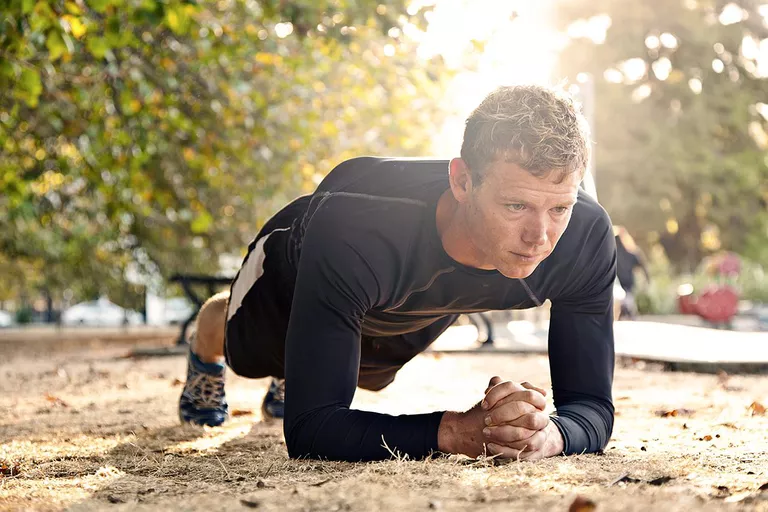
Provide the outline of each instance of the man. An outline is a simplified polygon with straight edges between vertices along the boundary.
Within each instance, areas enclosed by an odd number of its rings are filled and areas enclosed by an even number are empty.
[[[416,459],[436,451],[476,456],[483,453],[532,460],[555,455],[598,451],[605,447],[614,425],[611,389],[613,373],[612,290],[615,277],[615,243],[609,218],[600,205],[578,189],[590,155],[585,122],[568,97],[538,86],[503,87],[489,95],[468,118],[460,158],[441,160],[359,158],[342,163],[327,176],[313,195],[297,199],[269,220],[255,239],[229,292],[211,298],[199,313],[197,336],[191,347],[188,378],[180,403],[181,420],[201,424],[218,425],[227,417],[222,357],[239,376],[275,378],[263,406],[266,415],[284,416],[284,430],[289,456],[358,461],[385,459],[391,455],[382,444]],[[556,415],[544,415],[544,391],[528,383],[518,384],[493,377],[482,401],[469,411],[394,416],[349,409],[356,387],[378,391],[392,382],[401,366],[428,347],[461,313],[534,307],[548,298],[552,300],[549,351]],[[283,377],[286,391],[283,411],[280,390]]]

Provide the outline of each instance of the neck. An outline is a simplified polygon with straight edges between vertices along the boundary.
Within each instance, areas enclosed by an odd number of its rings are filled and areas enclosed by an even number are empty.
[[[470,267],[487,270],[494,270],[492,266],[483,263],[484,259],[481,251],[475,246],[470,235],[470,230],[466,218],[466,207],[457,202],[449,188],[442,195],[438,201],[436,212],[436,224],[443,248],[450,257],[457,262]]]

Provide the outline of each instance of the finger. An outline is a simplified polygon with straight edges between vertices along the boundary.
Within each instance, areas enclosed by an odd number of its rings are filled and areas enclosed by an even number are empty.
[[[486,451],[488,455],[495,455],[499,458],[508,459],[512,459],[520,461],[534,461],[543,459],[543,451],[523,451],[507,447],[493,443],[488,443],[486,446]]]
[[[548,435],[542,431],[537,431],[534,435],[526,439],[510,443],[505,443],[505,446],[523,451],[536,451],[541,450],[544,446]]]
[[[544,458],[544,452],[540,450],[538,451],[525,451],[520,453],[518,460],[523,461],[535,461],[540,460]]]
[[[490,397],[498,387],[504,385],[502,384],[492,389],[487,395],[485,399],[489,404],[488,410],[492,410],[493,408],[505,403],[519,401],[528,403],[537,409],[543,411],[547,406],[546,398],[537,391],[524,389],[519,391],[514,391],[507,395],[502,397],[490,406],[491,402]]]
[[[488,455],[497,456],[504,459],[519,459],[523,453],[521,451],[504,446],[493,443],[487,443],[486,446],[486,451]]]
[[[487,394],[490,389],[496,385],[502,382],[502,381],[501,377],[497,376],[495,376],[491,378],[489,383],[488,386],[484,392],[484,394]]]
[[[528,429],[536,431],[545,428],[549,422],[549,415],[539,411],[537,411],[519,414],[520,408],[498,406],[487,413],[484,420],[486,426],[495,426],[505,424]]]
[[[536,386],[526,381],[527,382],[522,382],[521,385],[522,387],[540,392],[541,394],[545,396],[547,395],[547,391],[544,389]]]
[[[485,409],[490,409],[500,400],[508,396],[512,393],[518,391],[530,391],[511,381],[505,381],[497,384],[487,391],[482,403],[482,407]]]
[[[503,400],[487,412],[484,418],[485,425],[499,425],[513,422],[525,415],[530,414],[534,414],[541,411],[531,404],[527,402],[519,400]],[[526,425],[518,425],[515,426],[522,426],[527,428]]]
[[[484,427],[483,432],[486,442],[508,446],[512,446],[513,443],[525,442],[527,440],[532,438],[538,431],[507,425]]]

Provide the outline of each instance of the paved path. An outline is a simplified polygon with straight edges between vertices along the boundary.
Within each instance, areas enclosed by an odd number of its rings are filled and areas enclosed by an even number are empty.
[[[615,322],[616,352],[618,356],[659,362],[704,364],[721,363],[726,365],[745,364],[768,365],[768,332],[740,332],[658,322],[638,321]],[[547,352],[547,332],[530,322],[516,321],[506,324],[497,322],[494,326],[497,339],[493,351],[508,352]],[[474,351],[478,348],[476,328],[472,325],[451,327],[431,348],[437,351]]]

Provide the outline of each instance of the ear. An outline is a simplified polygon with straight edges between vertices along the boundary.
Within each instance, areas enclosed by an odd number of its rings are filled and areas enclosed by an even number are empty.
[[[449,178],[451,189],[455,199],[460,203],[465,203],[468,199],[472,192],[473,186],[471,172],[465,162],[460,158],[455,158],[450,161],[449,170]]]

